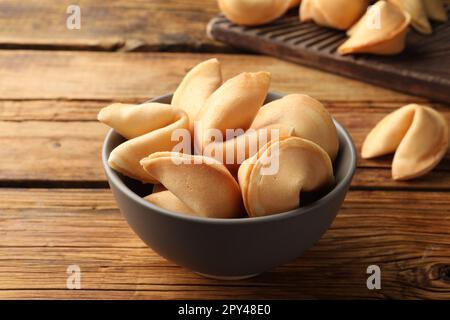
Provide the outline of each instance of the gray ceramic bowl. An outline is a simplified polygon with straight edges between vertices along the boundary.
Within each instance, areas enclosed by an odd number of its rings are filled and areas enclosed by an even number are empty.
[[[103,165],[110,186],[121,212],[137,235],[150,247],[164,257],[182,266],[204,275],[217,278],[230,279],[247,278],[288,262],[298,257],[317,242],[332,223],[344,200],[356,168],[356,151],[350,136],[340,124],[335,121],[340,141],[340,150],[334,165],[336,184],[333,188],[317,200],[305,206],[288,212],[265,217],[232,219],[219,219],[194,217],[166,210],[145,201],[142,197],[151,193],[152,185],[146,185],[123,176],[110,168],[107,163],[110,152],[125,139],[113,130],[107,134],[102,151]],[[166,95],[152,100],[165,103],[170,103],[172,95]],[[279,99],[281,95],[270,92],[266,102]]]

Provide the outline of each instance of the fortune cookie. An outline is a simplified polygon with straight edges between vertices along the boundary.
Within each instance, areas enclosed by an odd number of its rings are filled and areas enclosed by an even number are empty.
[[[174,122],[178,109],[174,109],[170,105],[154,102],[135,105],[118,103],[114,103],[101,109],[97,116],[98,121],[102,122],[112,128],[127,139],[132,139],[154,130],[164,127]]]
[[[406,35],[408,31],[408,26],[410,22],[410,17],[408,13],[403,12],[394,5],[384,1],[379,1],[373,5],[355,26],[350,29],[347,33],[350,37],[338,48],[338,52],[343,55],[354,53],[370,53],[386,55],[395,54],[399,53],[404,50],[405,46]]]
[[[249,216],[253,217],[270,215],[291,210],[300,207],[300,192],[316,191],[332,184],[334,179],[332,163],[328,155],[321,147],[310,141],[297,137],[287,137],[271,141],[256,154],[244,162],[239,169],[238,176],[240,186],[245,207]]]
[[[424,4],[427,15],[430,19],[441,22],[444,22],[448,20],[447,12],[446,11],[442,0],[424,0],[423,4]]]
[[[175,204],[161,204],[162,201],[168,201],[174,197],[167,195],[159,195],[150,196],[147,200],[154,202],[158,201],[160,206],[167,208],[174,205],[181,211],[184,205],[190,210],[186,213],[205,217],[222,218],[235,218],[240,217],[243,213],[242,200],[239,185],[224,165],[214,159],[196,155],[191,155],[173,152],[156,152],[147,157],[142,159],[140,163],[145,171],[151,176],[164,185],[181,203]]]
[[[283,124],[274,124],[263,128],[255,129],[251,128],[242,134],[221,142],[210,143],[204,150],[204,155],[212,157],[224,163],[228,170],[235,176],[240,165],[247,159],[257,153],[260,148],[261,148],[271,140],[286,136],[292,136],[294,132],[294,128],[292,126]]]
[[[163,186],[163,185],[159,183],[155,183],[153,186],[152,191],[152,193],[157,193],[162,191],[166,191],[168,189]]]
[[[158,206],[171,211],[182,213],[190,215],[196,215],[193,211],[176,196],[171,192],[167,190],[163,190],[165,191],[154,192],[148,196],[144,197],[144,199]]]
[[[213,129],[219,130],[225,137],[227,129],[238,129],[247,130],[250,126],[256,114],[263,103],[267,95],[270,83],[270,73],[266,72],[259,72],[255,73],[242,73],[226,81],[209,97],[200,111],[196,120],[199,127],[195,128],[200,132],[196,136],[198,146],[204,146],[212,141],[207,138],[208,130]]]
[[[241,135],[233,139],[228,139],[223,143],[215,143],[216,159],[227,159],[226,165],[229,170],[234,174],[239,164],[246,159],[252,156],[263,146],[269,141],[284,136],[297,136],[314,142],[323,148],[329,155],[333,161],[337,154],[339,146],[339,142],[336,128],[330,115],[320,102],[308,96],[300,94],[292,94],[269,103],[261,107],[255,117],[248,131]],[[229,159],[234,159],[234,162],[230,162]],[[213,156],[209,152],[207,156]],[[213,145],[209,144],[207,149]]]
[[[229,20],[237,24],[250,26],[264,24],[276,19],[285,13],[291,4],[291,0],[218,0],[219,8]]]
[[[211,128],[215,128],[225,132],[226,129],[233,128],[240,128],[247,129],[250,125],[256,114],[263,103],[267,95],[270,83],[270,73],[264,72],[248,73],[244,72],[228,80],[224,83],[208,98],[197,119],[202,125],[204,129]]]
[[[336,128],[330,115],[323,105],[315,99],[309,96],[301,94],[291,94],[279,99],[271,102],[260,108],[251,126],[252,129],[259,129],[275,125],[293,128],[291,135],[303,138],[311,141],[317,144],[325,150],[333,161],[337,154],[339,146],[339,140]]]
[[[115,148],[110,154],[108,161],[109,166],[115,170],[125,175],[143,182],[152,183],[156,182],[143,169],[139,163],[141,159],[150,154],[159,151],[170,151],[178,142],[171,139],[172,132],[177,129],[189,129],[189,121],[188,117],[184,111],[169,105],[158,103],[147,103],[139,105],[113,104],[104,108],[99,112],[98,117],[99,121],[108,125],[125,137],[129,139]]]
[[[303,1],[301,0],[291,0],[289,5],[288,7],[289,9],[291,8],[295,8],[293,7],[299,6],[299,4]]]
[[[171,103],[174,107],[180,108],[186,112],[189,118],[189,126],[192,133],[194,121],[199,111],[203,106],[206,100],[222,83],[222,79],[220,63],[217,59],[209,59],[199,64],[189,71],[183,79],[174,93]]]
[[[377,157],[395,152],[392,164],[392,177],[396,180],[406,180],[421,176],[430,171],[436,166],[445,155],[447,151],[449,142],[449,131],[447,123],[444,117],[438,112],[432,108],[415,104],[410,104],[399,109],[391,113],[385,117],[373,128],[364,141],[362,148],[362,157],[364,159]]]
[[[365,12],[369,4],[369,0],[304,0],[300,7],[300,21],[303,22],[312,20],[319,25],[344,30],[350,28]]]
[[[432,28],[428,19],[427,13],[426,9],[422,0],[387,0],[391,3],[399,7],[403,11],[407,13],[411,16],[411,24],[413,28],[419,32],[424,34],[428,34],[432,33]],[[427,1],[431,0],[424,0]]]

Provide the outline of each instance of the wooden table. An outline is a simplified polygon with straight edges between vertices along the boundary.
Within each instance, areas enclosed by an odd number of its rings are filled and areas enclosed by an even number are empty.
[[[217,57],[223,62],[225,78],[242,71],[268,70],[273,74],[272,90],[289,93],[303,92],[321,100],[335,117],[350,131],[358,148],[370,128],[387,113],[410,102],[426,103],[435,107],[450,120],[449,107],[268,57],[246,54],[207,39],[204,25],[217,11],[214,1],[112,0],[104,3],[92,0],[78,1],[82,11],[82,30],[66,30],[66,7],[72,2],[47,0],[18,2],[13,0],[0,0],[0,294],[0,298],[176,299],[215,298],[450,298],[450,154],[429,175],[411,182],[395,182],[390,179],[390,157],[373,160],[359,160],[358,169],[345,202],[332,226],[319,242],[299,259],[250,280],[225,282],[206,279],[163,259],[145,245],[130,229],[116,206],[101,167],[100,150],[107,128],[95,121],[98,110],[111,102],[139,102],[174,90],[185,72],[197,63],[210,57]],[[373,263],[381,267],[381,290],[368,290],[366,268]],[[66,285],[68,265],[78,265],[81,269],[81,290],[68,290]]]

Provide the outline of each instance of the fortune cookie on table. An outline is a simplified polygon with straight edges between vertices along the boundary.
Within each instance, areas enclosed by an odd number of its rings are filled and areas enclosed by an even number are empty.
[[[406,180],[421,176],[430,171],[436,166],[445,155],[447,151],[449,142],[449,132],[448,125],[444,117],[438,112],[432,108],[415,104],[410,104],[395,111],[383,118],[372,130],[368,135],[365,140],[362,147],[362,157],[366,159],[381,156],[395,152],[392,164],[392,177],[396,180]]]
[[[395,5],[403,11],[407,13],[411,16],[411,24],[413,28],[419,32],[424,34],[428,34],[432,33],[432,28],[429,21],[425,6],[422,0],[386,0]]]
[[[365,12],[369,4],[369,0],[305,0],[301,2],[300,11],[300,22],[308,21],[312,20],[319,25],[330,27],[342,30],[345,30],[351,27]]]
[[[311,141],[317,144],[325,150],[333,161],[337,154],[339,146],[339,141],[337,132],[331,116],[322,104],[315,99],[309,96],[301,94],[291,94],[279,99],[271,102],[260,108],[251,126],[252,129],[259,129],[275,125],[281,125],[287,128],[292,127],[293,131],[291,135],[303,138]]]
[[[409,14],[402,11],[394,5],[384,1],[377,1],[367,12],[347,33],[350,37],[338,48],[338,52],[344,55],[354,53],[370,53],[386,55],[395,54],[399,53],[404,50],[406,37],[409,28],[410,18]]]
[[[189,71],[183,79],[174,93],[171,103],[174,107],[180,108],[186,112],[189,118],[189,126],[192,133],[194,121],[199,111],[203,106],[206,100],[222,83],[222,79],[220,63],[217,59],[209,59],[199,64]]]
[[[206,217],[221,218],[233,218],[240,217],[243,212],[241,195],[239,185],[224,165],[214,159],[196,155],[190,155],[173,152],[156,152],[145,158],[140,161],[143,168],[147,173],[161,183],[185,206],[191,210],[185,213]],[[152,201],[159,201],[159,205],[166,208],[172,204],[161,204],[161,202],[171,198],[167,195],[156,200],[154,196],[146,199]],[[182,208],[181,204],[177,204],[177,207]]]
[[[278,18],[286,12],[292,0],[257,0],[259,1],[251,0],[218,0],[219,8],[228,19],[236,24],[252,26],[267,23]]]
[[[428,17],[433,20],[441,22],[444,22],[448,20],[447,12],[446,11],[442,0],[425,0],[423,3]]]
[[[148,103],[139,105],[113,104],[102,109],[98,115],[98,120],[110,126],[123,136],[129,139],[115,148],[110,154],[108,161],[109,166],[115,170],[129,177],[148,183],[153,183],[156,181],[144,171],[139,162],[143,157],[158,151],[170,151],[178,142],[171,139],[172,132],[177,129],[189,129],[189,119],[185,112],[170,105],[159,103]]]
[[[285,137],[270,142],[252,157],[243,162],[238,173],[239,182],[245,207],[249,216],[265,216],[291,210],[300,207],[300,192],[316,191],[330,185],[334,182],[332,163],[328,155],[321,147],[310,141],[296,137]]]

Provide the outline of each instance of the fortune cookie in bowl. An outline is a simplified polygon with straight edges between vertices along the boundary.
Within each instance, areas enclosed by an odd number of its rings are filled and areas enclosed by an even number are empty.
[[[318,101],[306,95],[298,94],[292,94],[271,102],[261,107],[257,113],[249,129],[242,134],[234,138],[225,140],[223,143],[210,144],[204,149],[208,151],[207,155],[212,156],[219,160],[226,159],[226,167],[234,174],[237,169],[237,165],[241,164],[244,160],[252,156],[263,146],[269,141],[277,138],[281,136],[297,136],[314,142],[323,148],[329,155],[333,161],[337,154],[339,146],[339,142],[336,128],[331,117],[323,105]],[[214,147],[214,153],[210,152]],[[228,160],[233,159],[233,162]]]
[[[299,6],[302,1],[303,0],[291,0],[289,5],[288,7],[289,9],[292,8]]]
[[[250,26],[264,24],[276,19],[285,13],[291,4],[292,0],[218,0],[219,8],[229,20],[237,24]]]
[[[432,108],[415,104],[410,104],[395,111],[383,118],[372,130],[368,135],[365,140],[362,147],[362,158],[367,159],[389,154],[395,152],[392,164],[392,177],[396,180],[407,180],[421,176],[430,171],[436,166],[445,155],[447,151],[449,143],[449,132],[448,125],[444,117],[438,112]]]
[[[395,5],[403,11],[407,13],[411,16],[411,24],[413,28],[419,32],[424,34],[428,34],[432,33],[432,28],[428,19],[426,8],[422,0],[386,0]],[[425,1],[431,1],[427,0]]]
[[[239,135],[234,136],[222,142],[221,141],[208,144],[204,150],[204,155],[215,158],[217,160],[224,163],[228,170],[234,175],[236,175],[240,165],[247,159],[257,153],[260,148],[273,139],[277,139],[282,136],[292,136],[294,132],[294,127],[280,123],[257,129],[253,129],[251,128]]]
[[[260,108],[251,126],[252,129],[260,129],[276,125],[294,129],[291,135],[309,140],[317,144],[325,150],[333,161],[337,154],[339,146],[339,141],[337,131],[331,116],[322,104],[315,99],[309,96],[301,94],[291,94],[269,103]]]
[[[195,129],[200,132],[196,136],[196,143],[198,147],[205,146],[211,142],[208,136],[210,130],[218,130],[225,136],[226,130],[239,128],[244,130],[248,129],[259,109],[263,104],[269,89],[270,81],[270,73],[265,72],[248,73],[244,72],[224,82],[207,100],[197,116],[196,123],[199,126]]]
[[[377,1],[367,12],[347,33],[350,37],[338,48],[338,52],[343,55],[354,53],[369,53],[386,55],[397,54],[404,50],[406,37],[409,28],[410,18],[409,14],[402,11],[394,5],[384,1]]]
[[[238,173],[239,182],[245,207],[249,217],[264,216],[288,211],[300,207],[300,192],[307,191],[316,191],[329,186],[334,182],[332,163],[328,155],[321,147],[310,141],[296,137],[284,137],[277,140],[271,141],[256,154],[242,163]]]
[[[369,4],[369,0],[305,0],[301,2],[300,11],[300,22],[308,21],[312,20],[319,25],[344,30],[350,28],[365,12]]]
[[[174,152],[156,152],[145,158],[140,161],[143,168],[148,174],[164,185],[173,196],[168,193],[163,194],[157,193],[146,198],[147,200],[167,209],[184,212],[188,214],[206,217],[221,218],[236,218],[242,216],[243,212],[241,195],[239,185],[224,165],[214,159],[196,155],[191,155]]]
[[[203,106],[208,97],[222,84],[222,79],[220,63],[217,59],[209,59],[199,64],[190,70],[185,76],[174,93],[171,103],[173,106],[185,111],[189,118],[189,126],[192,133],[194,122],[198,113]]]
[[[144,197],[144,199],[162,208],[172,211],[186,214],[191,215],[195,215],[195,212],[185,204],[176,196],[172,192],[168,190],[164,190],[162,191],[154,192],[148,196]]]
[[[269,72],[260,72],[252,73],[244,72],[228,80],[219,87],[208,99],[198,115],[197,119],[201,124],[204,129],[214,128],[225,132],[226,129],[235,128],[241,128],[246,129],[250,126],[252,121],[260,108],[263,104],[268,92],[271,76]]]
[[[114,129],[124,137],[129,139],[115,148],[110,154],[108,162],[111,168],[129,177],[148,183],[153,183],[156,181],[144,171],[139,162],[143,157],[158,151],[170,151],[178,142],[171,139],[172,132],[177,129],[189,129],[189,119],[185,112],[170,105],[152,102],[139,105],[119,104],[113,104],[106,107],[101,110],[98,115],[98,120]]]

